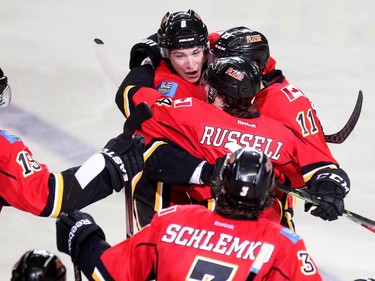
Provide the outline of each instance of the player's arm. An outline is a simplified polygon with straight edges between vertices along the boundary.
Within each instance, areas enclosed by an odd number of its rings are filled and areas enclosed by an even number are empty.
[[[302,238],[294,233],[285,229],[279,232],[288,237],[287,244],[285,240],[284,243],[278,246],[280,247],[279,255],[268,277],[271,280],[288,279],[286,280],[305,281],[318,281],[322,280],[317,267],[314,261],[307,250],[304,242]]]
[[[71,257],[73,263],[78,265],[88,280],[100,280],[93,277],[99,272],[106,281],[116,280],[111,277],[101,262],[100,257],[104,251],[111,247],[106,241],[104,232],[95,222],[93,218],[88,214],[76,210],[71,214],[63,213],[56,219],[56,236],[57,248],[58,250],[67,254]]]
[[[56,217],[61,212],[65,212],[74,209],[80,209],[112,194],[113,190],[118,192],[140,171],[144,168],[144,161],[143,157],[144,147],[144,139],[139,135],[134,137],[130,140],[125,139],[122,134],[108,141],[105,147],[85,161],[82,166],[68,169],[60,173],[51,174],[49,181],[50,194],[47,205],[42,215]]]
[[[156,92],[157,97],[160,97],[160,93],[153,89],[154,87],[154,71],[151,65],[144,65],[142,66],[134,67],[127,75],[120,86],[116,94],[115,101],[119,109],[125,117],[128,117],[134,109],[137,104],[143,100],[133,100],[137,92],[144,87],[146,87],[145,91]],[[150,101],[144,100],[150,105],[154,103],[155,99]]]
[[[172,184],[177,184],[181,185],[190,184],[198,184],[209,183],[215,165],[207,163],[205,160],[195,157],[182,148],[168,140],[155,139],[148,145],[145,153],[146,157],[144,173],[154,180]]]
[[[71,257],[73,263],[79,265],[82,271],[89,280],[104,280],[108,281],[117,280],[152,280],[156,277],[152,275],[153,265],[153,256],[155,253],[155,232],[151,232],[151,227],[145,227],[133,237],[112,247],[106,241],[105,234],[90,215],[80,211],[76,211],[70,214],[62,213],[56,221],[56,232],[57,246],[58,250],[67,254]],[[100,274],[101,279],[97,278]]]

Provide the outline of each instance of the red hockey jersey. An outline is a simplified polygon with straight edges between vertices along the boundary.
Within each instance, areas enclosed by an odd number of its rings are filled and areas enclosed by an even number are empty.
[[[312,259],[307,251],[303,240],[295,233],[279,225],[268,220],[251,221],[245,220],[236,220],[224,218],[199,205],[185,205],[183,206],[174,206],[164,210],[153,217],[151,224],[143,229],[131,238],[106,250],[101,256],[101,261],[114,280],[147,280],[150,274],[155,274],[156,280],[246,280],[262,246],[267,250],[263,260],[263,265],[254,280],[292,280],[297,281],[322,280]]]
[[[189,98],[173,100],[169,98],[160,98],[160,93],[150,88],[142,88],[132,97],[135,104],[145,101],[150,105],[153,111],[153,118],[142,125],[142,132],[155,138],[167,138],[182,147],[195,156],[205,159],[212,164],[217,158],[235,150],[239,147],[247,146],[264,151],[271,160],[276,170],[285,175],[290,179],[293,187],[302,187],[314,171],[316,163],[328,161],[331,159],[308,147],[288,129],[279,122],[273,119],[263,115],[250,119],[243,119],[234,117],[219,109],[214,106],[193,98]],[[323,167],[318,164],[319,168]]]
[[[260,113],[273,118],[279,121],[293,131],[298,137],[302,139],[306,146],[312,149],[325,160],[337,164],[337,162],[333,157],[325,141],[323,129],[319,120],[314,106],[306,96],[295,85],[275,83],[260,91],[256,96],[255,102]]]
[[[181,98],[191,96],[189,97],[194,97],[201,100],[205,100],[205,97],[200,89],[200,84],[194,84],[187,81],[171,71],[166,64],[163,59],[158,66],[155,71],[154,83],[155,87],[163,96],[178,99],[176,98]]]

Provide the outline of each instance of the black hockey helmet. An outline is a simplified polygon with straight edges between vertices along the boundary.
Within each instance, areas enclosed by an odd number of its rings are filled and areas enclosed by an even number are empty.
[[[197,46],[203,46],[205,50],[209,50],[208,31],[206,26],[203,22],[198,14],[191,9],[187,11],[181,11],[170,14],[168,11],[162,19],[160,27],[157,33],[158,39],[158,43],[161,49],[162,57],[168,57],[168,50],[173,49],[182,49],[191,48]]]
[[[34,249],[26,252],[14,266],[12,273],[11,281],[66,281],[66,269],[60,259],[55,255],[45,250]]]
[[[265,36],[261,33],[257,31],[252,30],[246,27],[241,26],[228,29],[223,33],[215,43],[211,55],[218,58],[222,57],[235,56],[240,56],[255,62],[257,63],[260,70],[262,72],[267,64],[270,57],[270,52],[268,42]]]
[[[226,202],[230,202],[232,205],[237,206],[243,209],[262,209],[265,205],[269,196],[273,190],[274,184],[274,172],[272,164],[268,157],[263,152],[250,148],[240,148],[232,154],[228,154],[224,161],[222,159],[218,158],[219,163],[216,163],[214,174],[214,180],[218,183],[219,190],[213,190],[213,194],[216,198],[221,194]]]
[[[226,104],[230,108],[247,109],[252,99],[260,90],[260,83],[261,79],[259,69],[255,63],[239,57],[226,57],[224,58],[220,58],[208,66],[204,78],[209,87],[208,94],[208,102],[212,103],[217,93],[218,94],[224,96]]]

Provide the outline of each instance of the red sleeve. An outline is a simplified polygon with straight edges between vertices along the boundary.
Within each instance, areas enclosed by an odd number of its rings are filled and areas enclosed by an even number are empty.
[[[20,138],[5,131],[0,131],[0,196],[12,206],[16,208],[39,216],[46,206],[49,194],[49,189],[48,184],[50,173],[47,166],[35,160],[30,150],[24,144]]]
[[[330,162],[337,165],[337,162],[332,155],[325,141],[323,129],[322,127],[314,106],[304,94],[295,86],[290,84],[285,86],[278,83],[276,83],[262,90],[257,96],[258,108],[261,114],[274,118],[293,131],[294,134],[305,143],[308,148],[312,151],[311,155],[316,162]]]
[[[275,262],[274,267],[282,270],[275,270],[271,271],[271,275],[269,276],[269,280],[284,280],[281,274],[282,273],[290,278],[287,280],[302,281],[318,281],[322,280],[315,263],[307,251],[303,240],[301,239],[296,242],[294,240],[291,244],[288,239],[289,245],[281,246],[281,253]],[[289,230],[281,230],[284,231],[291,231]]]
[[[148,225],[130,239],[124,241],[108,249],[102,254],[101,259],[106,269],[114,280],[122,281],[123,280],[147,280],[147,278],[152,271],[156,256],[156,244],[153,238],[155,236]]]

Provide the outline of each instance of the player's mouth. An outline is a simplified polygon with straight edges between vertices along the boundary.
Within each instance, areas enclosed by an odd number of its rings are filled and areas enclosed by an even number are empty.
[[[185,73],[188,78],[189,76],[189,79],[198,79],[199,77],[199,72],[197,71],[190,71],[192,72],[187,72]]]

